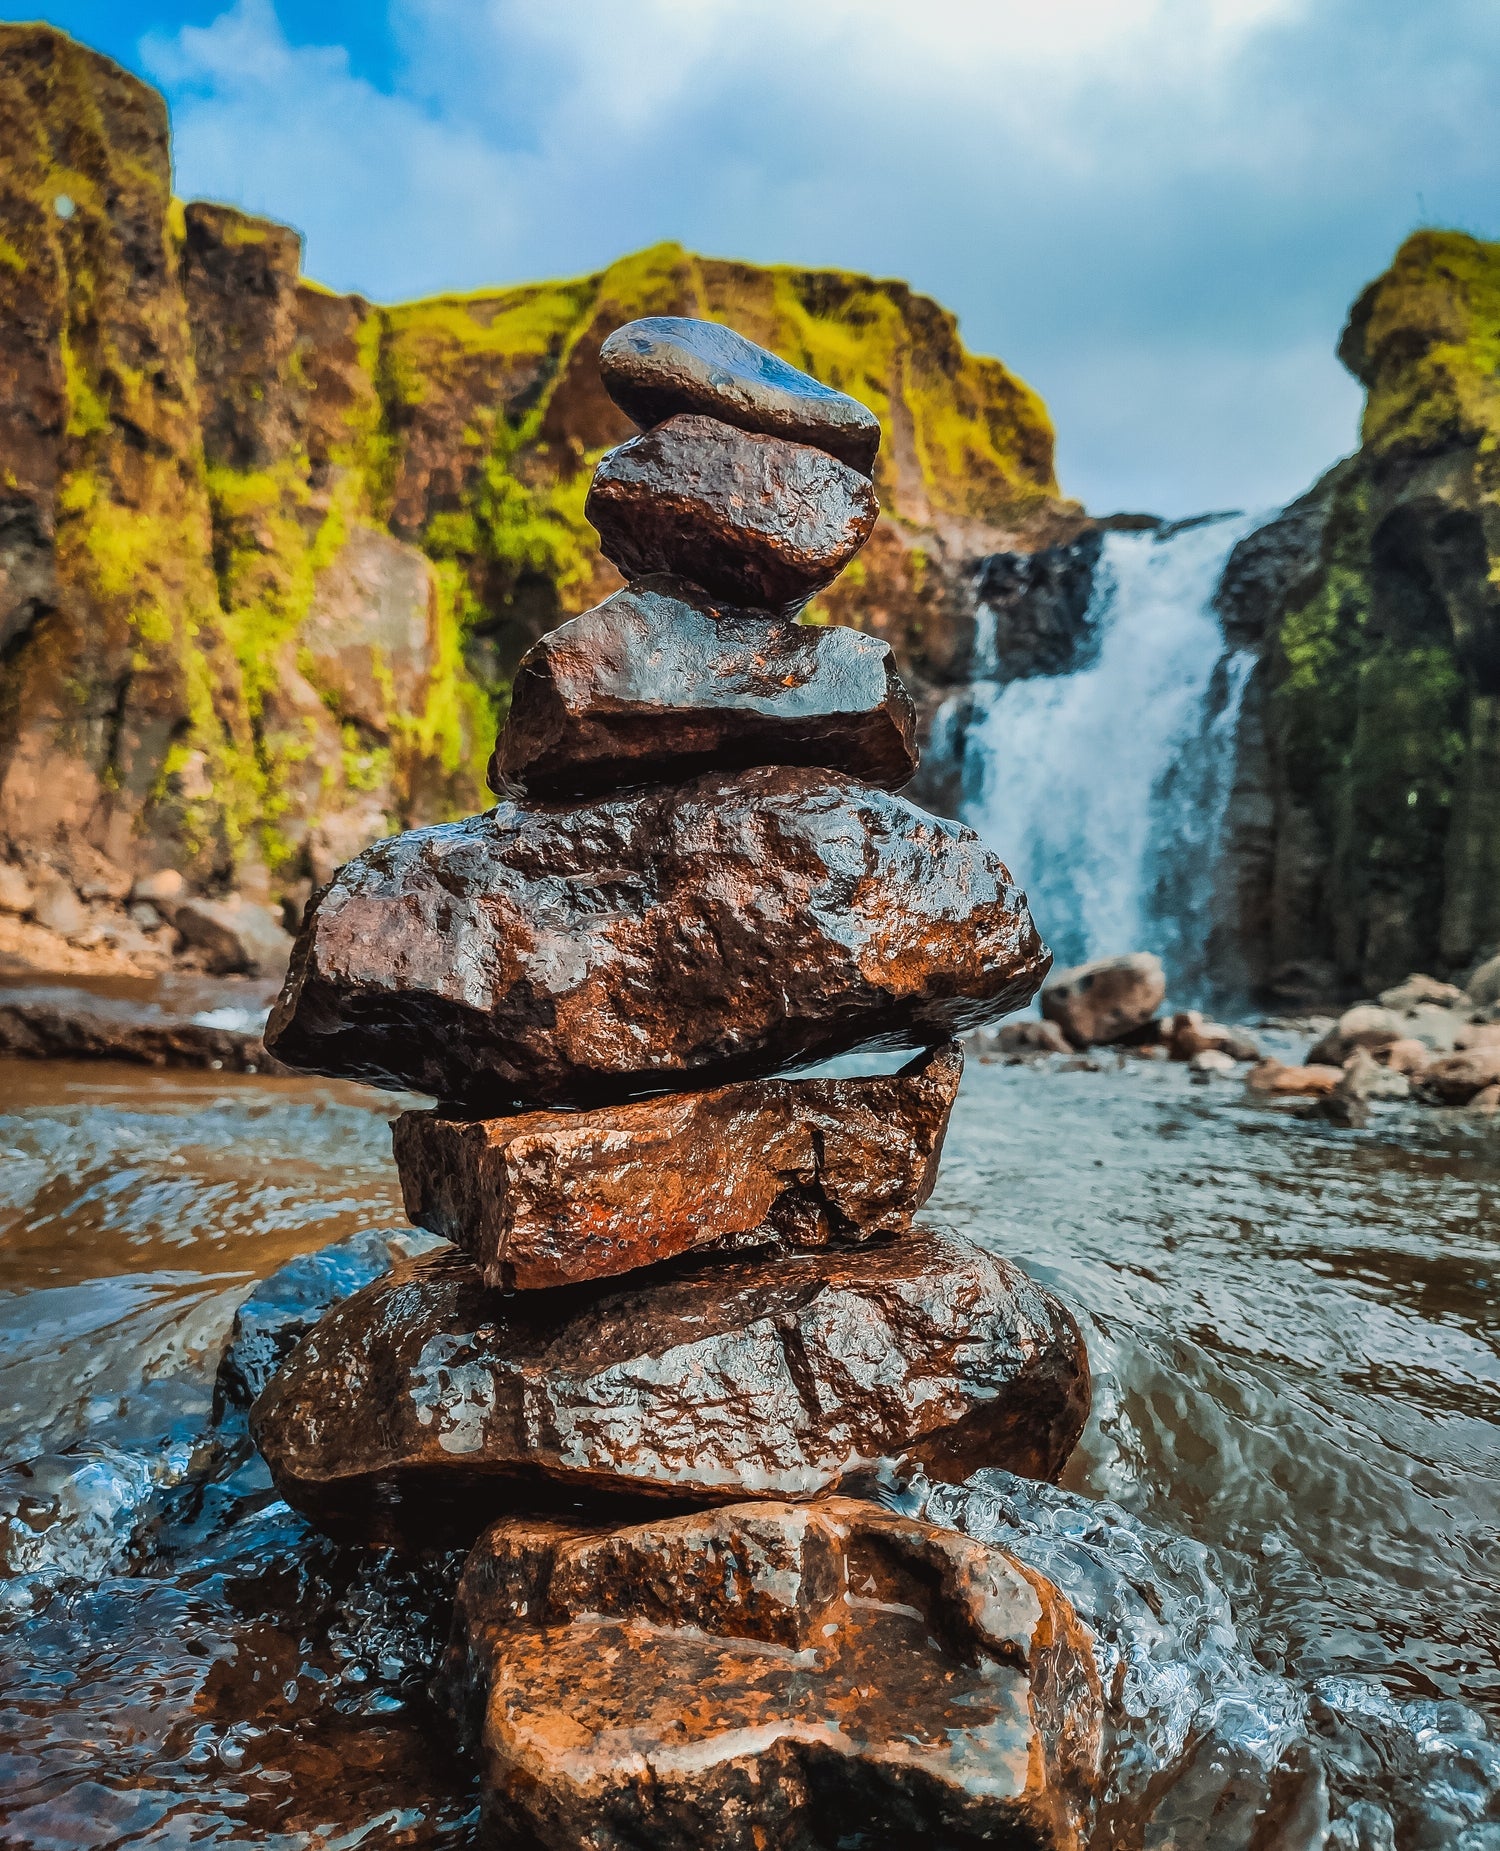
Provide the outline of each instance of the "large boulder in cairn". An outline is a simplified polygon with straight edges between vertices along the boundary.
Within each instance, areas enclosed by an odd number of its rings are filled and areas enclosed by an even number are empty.
[[[1056,1586],[1003,1549],[852,1499],[744,1505],[606,1532],[513,1518],[489,1530],[466,1562],[444,1679],[482,1760],[484,1842],[569,1851],[651,1845],[655,1851],[759,1851],[770,1845],[820,1851],[856,1844],[880,1851],[918,1845],[1077,1848],[1089,1837],[1102,1767],[1105,1701],[1088,1634]]]
[[[598,353],[601,379],[612,400],[641,428],[651,428],[681,413],[701,413],[746,431],[779,437],[826,451],[866,477],[871,476],[882,433],[877,416],[860,402],[825,385],[724,325],[696,319],[663,316],[638,319],[612,332]]]
[[[809,769],[766,768],[645,789],[569,808],[503,804],[489,814],[376,842],[341,870],[308,913],[266,1044],[286,1064],[456,1098],[474,1112],[520,1103],[577,1104],[761,1075],[860,1046],[927,1047],[1020,1007],[1034,992],[1051,960],[1004,865],[967,828],[932,817],[895,795]]]
[[[894,1074],[840,1079],[765,1080],[578,1112],[531,1112],[495,1119],[465,1119],[434,1112],[403,1114],[392,1127],[407,1212],[413,1222],[463,1246],[497,1288],[532,1289],[609,1277],[696,1250],[778,1246],[804,1249],[904,1230],[933,1188],[946,1127],[962,1072],[962,1051],[953,1043]]]
[[[1160,960],[1153,954],[1137,953],[1098,959],[1054,974],[1042,991],[1041,1005],[1044,1018],[1057,1023],[1074,1048],[1121,1042],[1150,1023],[1166,994],[1166,979]]]
[[[790,616],[837,577],[868,539],[876,523],[878,504],[870,480],[821,450],[772,436],[747,433],[713,418],[685,413],[621,445],[600,460],[584,510],[599,534],[602,553],[631,581],[659,573],[680,575],[730,603]]]
[[[538,796],[567,796],[742,766],[776,764],[820,766],[895,789],[917,770],[916,715],[887,644],[850,628],[800,625],[716,604],[683,580],[645,579],[546,635],[523,658],[514,681],[509,715],[490,763],[489,782],[495,791],[523,790]]]
[[[372,1541],[471,1540],[492,1516],[585,1498],[621,1503],[645,1497],[685,1504],[818,1495],[863,1461],[905,1453],[938,1477],[961,1476],[987,1462],[1044,1478],[1061,1470],[1088,1415],[1089,1377],[1083,1339],[1065,1307],[1014,1267],[955,1237],[920,1228],[855,1250],[782,1257],[709,1257],[673,1262],[619,1285],[499,1294],[467,1258],[447,1250],[370,1286],[334,1310],[310,1333],[252,1409],[252,1432],[283,1497],[322,1525]]]

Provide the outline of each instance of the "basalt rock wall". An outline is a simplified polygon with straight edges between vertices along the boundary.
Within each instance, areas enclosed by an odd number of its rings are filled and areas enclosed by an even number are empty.
[[[1229,640],[1257,649],[1261,659],[1245,702],[1221,904],[1224,943],[1251,985],[1291,996],[1377,989],[1415,970],[1463,974],[1500,944],[1500,246],[1450,231],[1416,233],[1354,305],[1338,353],[1367,389],[1360,448],[1271,524],[1245,540],[1231,558],[1219,599]]]
[[[665,244],[580,278],[382,308],[305,279],[296,233],[226,207],[173,199],[167,111],[155,91],[49,27],[0,25],[0,847],[34,872],[50,862],[82,891],[125,893],[133,877],[168,864],[200,884],[275,895],[327,875],[373,836],[473,809],[483,801],[483,768],[517,660],[537,635],[619,586],[582,514],[593,465],[633,428],[598,385],[598,348],[623,321],[657,312],[724,321],[871,407],[883,426],[876,485],[884,513],[859,563],[807,613],[810,621],[853,623],[891,643],[925,714],[970,677],[984,559],[1070,543],[1088,524],[1057,492],[1046,408],[1004,365],[965,352],[952,315],[899,282],[708,259]]]

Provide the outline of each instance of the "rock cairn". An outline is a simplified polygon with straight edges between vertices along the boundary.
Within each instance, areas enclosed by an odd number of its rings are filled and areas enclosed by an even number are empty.
[[[984,1465],[1055,1478],[1088,1413],[1087,1357],[1066,1308],[1005,1260],[913,1220],[931,1191],[962,1064],[956,1036],[1026,1002],[1051,961],[1005,868],[973,834],[894,795],[915,769],[914,712],[885,645],[861,633],[793,621],[871,534],[879,423],[865,408],[713,323],[654,317],[615,332],[599,356],[606,389],[643,430],[598,465],[587,510],[628,587],[546,637],[524,659],[490,773],[497,809],[377,843],[341,870],[313,903],[266,1039],[283,1063],[435,1094],[441,1105],[396,1120],[395,1152],[412,1221],[453,1243],[378,1280],[325,1315],[259,1397],[252,1426],[282,1494],[321,1525],[361,1540],[474,1544],[460,1587],[446,1682],[482,1756],[488,1828],[497,1841],[572,1847],[1084,1842],[1092,1828],[1104,1711],[1089,1639],[1060,1591],[1008,1553],[862,1498],[895,1460],[952,1482]],[[855,1050],[906,1050],[905,1066],[856,1078],[776,1077]]]

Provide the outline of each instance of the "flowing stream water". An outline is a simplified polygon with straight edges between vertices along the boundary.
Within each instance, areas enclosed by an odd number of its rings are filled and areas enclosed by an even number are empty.
[[[1199,1000],[1210,986],[1207,953],[1217,851],[1233,773],[1236,724],[1253,657],[1226,649],[1212,601],[1229,554],[1259,518],[1227,515],[1165,532],[1111,533],[1105,537],[1087,619],[1090,651],[1073,673],[1006,680],[993,645],[993,615],[982,610],[976,646],[977,683],[964,757],[964,818],[1006,858],[1062,966],[1125,951],[1156,950],[1167,965],[1175,999]]]
[[[213,1369],[232,1308],[257,1279],[296,1253],[402,1217],[386,1127],[393,1102],[356,1088],[249,1076],[147,1075],[136,1069],[0,1062],[0,1526],[16,1570],[0,1588],[0,1844],[7,1847],[468,1845],[473,1831],[473,1781],[423,1692],[442,1622],[423,1588],[451,1564],[397,1570],[321,1541],[275,1499],[254,1457],[231,1451],[205,1492],[199,1480]],[[1491,1848],[1499,1834],[1500,1762],[1469,1710],[1500,1720],[1500,1393],[1500,1137],[1476,1120],[1393,1110],[1356,1132],[1290,1119],[1229,1087],[1195,1087],[1177,1066],[1108,1060],[1099,1071],[969,1064],[931,1216],[1016,1259],[1062,1295],[1084,1322],[1095,1373],[1094,1413],[1066,1484],[1197,1543],[1232,1604],[1239,1652],[1308,1700],[1334,1686],[1372,1705],[1418,1704],[1351,1759],[1345,1792],[1397,1819],[1397,1836],[1300,1837],[1300,1845]],[[1150,1842],[1189,1851],[1210,1841],[1189,1807],[1188,1824]],[[1401,1755],[1433,1763],[1414,1787]]]

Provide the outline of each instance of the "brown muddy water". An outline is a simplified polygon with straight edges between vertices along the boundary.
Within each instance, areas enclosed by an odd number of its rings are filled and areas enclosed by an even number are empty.
[[[425,1690],[443,1614],[425,1590],[450,1564],[403,1567],[324,1543],[279,1503],[241,1439],[207,1440],[213,1372],[235,1306],[257,1280],[296,1254],[403,1219],[385,1129],[393,1101],[356,1088],[265,1078],[0,1062],[0,1500],[12,1571],[0,1584],[0,1846],[467,1846],[475,1819],[472,1782]],[[1363,1131],[1341,1130],[1246,1101],[1237,1083],[1194,1086],[1180,1067],[1107,1061],[1099,1073],[970,1063],[930,1215],[1016,1260],[1062,1295],[1084,1322],[1096,1377],[1095,1413],[1065,1483],[1198,1543],[1231,1602],[1244,1660],[1301,1694],[1353,1685],[1449,1742],[1442,1802],[1384,1810],[1397,1751],[1372,1736],[1344,1770],[1343,1804],[1369,1799],[1356,1830],[1296,1842],[1355,1846],[1500,1846],[1500,1762],[1480,1723],[1500,1724],[1500,1129],[1469,1118],[1391,1107]],[[1185,1851],[1208,1836],[1181,1824],[1150,1842]]]

